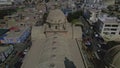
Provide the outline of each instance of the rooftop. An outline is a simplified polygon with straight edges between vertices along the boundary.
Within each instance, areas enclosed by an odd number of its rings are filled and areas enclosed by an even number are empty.
[[[10,46],[0,46],[0,53],[6,51],[9,47]]]
[[[72,47],[74,42],[72,41],[74,40],[69,39],[69,40],[65,38],[60,35],[53,35],[55,36],[51,36],[46,39],[38,40],[37,39],[34,43],[33,41],[33,45],[28,53],[25,58],[25,60],[24,60],[21,68],[68,68],[66,67],[71,68],[67,66],[67,62],[69,65],[69,66],[73,66],[69,63],[69,61],[75,63],[73,64],[77,67],[75,68],[84,68],[84,66],[82,60],[77,57],[79,56],[81,57],[79,53],[78,54],[76,46]],[[74,68],[76,67],[71,67]],[[67,61],[66,59],[67,57]],[[40,44],[37,44],[38,43]],[[78,59],[75,59],[76,58]],[[77,60],[79,61],[76,61]]]
[[[1,43],[4,43],[2,44],[7,43],[7,44],[10,43],[14,43],[12,44],[16,43],[20,43],[24,42],[24,41],[26,38],[26,36],[27,38],[30,32],[31,27],[30,29],[30,27],[24,27],[20,26],[22,27],[14,27],[10,28],[10,31],[4,34],[6,35],[1,37],[3,38],[0,39]]]
[[[8,29],[0,29],[0,36],[4,34],[10,30]]]
[[[106,14],[104,15],[103,15],[99,17],[98,16],[99,20],[100,20],[104,23],[118,23],[119,19],[118,21],[117,17],[110,17]]]
[[[6,33],[7,34],[6,38],[15,38],[21,36],[23,33],[24,32],[29,28],[27,27],[16,27],[14,28],[13,26],[13,29],[16,29],[14,30],[12,30]]]
[[[66,21],[65,15],[64,14],[61,10],[57,9],[53,10],[51,10],[47,18],[47,22],[50,23],[54,24],[57,23],[57,24],[61,23],[65,23]]]
[[[94,12],[99,12],[101,10],[97,9],[89,8],[89,10],[91,13]]]

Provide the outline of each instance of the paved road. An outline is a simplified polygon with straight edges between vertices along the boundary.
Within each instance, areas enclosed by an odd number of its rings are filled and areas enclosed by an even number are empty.
[[[88,22],[82,17],[81,16],[81,20],[84,25],[85,28],[83,28],[83,32],[84,32],[86,38],[89,38],[92,44],[93,50],[96,50],[96,44],[98,44],[98,42],[95,38],[91,37],[93,36],[93,32],[94,32],[91,28],[90,30],[90,26]]]
[[[104,68],[104,64],[101,64],[105,62],[102,61],[102,58],[99,57],[98,52],[100,49],[100,47],[98,47],[98,44],[100,44],[104,43],[104,41],[100,39],[98,41],[98,38],[96,38],[94,32],[98,33],[95,31],[97,30],[91,29],[90,28],[91,26],[89,24],[85,19],[81,17],[83,23],[85,28],[83,28],[83,31],[87,38],[89,38],[92,45],[90,46],[92,47],[91,50],[93,51],[90,51],[94,54],[91,54],[95,56],[91,58],[96,58],[96,59],[101,61],[96,61],[95,60],[89,61],[92,62],[94,61],[94,63],[95,64],[93,64],[95,68]],[[103,57],[103,55],[100,56]],[[85,32],[88,31],[87,33]],[[99,67],[97,66],[100,65]],[[88,55],[87,57],[89,57]]]

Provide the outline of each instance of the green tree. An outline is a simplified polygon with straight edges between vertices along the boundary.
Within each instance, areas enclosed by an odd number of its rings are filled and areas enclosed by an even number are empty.
[[[45,13],[43,16],[43,21],[45,24],[48,16],[48,13]]]
[[[81,11],[77,11],[75,12],[69,13],[67,17],[68,21],[71,22],[75,19],[78,19],[82,14],[82,12]]]
[[[73,19],[73,17],[72,13],[69,13],[67,17],[67,19],[70,23]]]
[[[111,5],[106,8],[110,11],[115,11],[116,10],[116,6],[115,5]]]
[[[49,0],[45,0],[46,3],[50,1]]]

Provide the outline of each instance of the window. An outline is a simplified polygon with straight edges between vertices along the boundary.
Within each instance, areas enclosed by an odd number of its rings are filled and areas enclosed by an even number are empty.
[[[5,22],[1,22],[1,24],[5,24]]]
[[[118,29],[111,29],[112,31],[116,31]]]
[[[110,27],[112,25],[105,25],[105,27]]]
[[[57,29],[57,26],[55,26],[55,29]]]
[[[115,34],[115,32],[111,32],[111,34]]]
[[[118,27],[118,25],[112,25],[112,27]]]
[[[109,31],[111,29],[107,28],[104,28],[104,31]]]
[[[19,24],[22,26],[23,26],[23,24]]]
[[[48,24],[49,28],[51,28],[51,26],[52,25]]]
[[[13,17],[8,17],[10,19]]]
[[[110,33],[106,32],[104,32],[102,33],[108,35]]]

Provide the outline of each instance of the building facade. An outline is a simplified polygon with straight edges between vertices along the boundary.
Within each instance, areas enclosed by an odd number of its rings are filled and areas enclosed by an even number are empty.
[[[14,1],[15,0],[0,0],[0,5],[12,5]]]
[[[20,68],[18,67],[22,64],[23,59],[26,54],[25,50],[30,48],[31,44],[32,46],[31,35],[31,27],[25,26],[24,25],[20,27],[16,26],[18,27],[12,27],[8,30],[11,30],[7,32],[0,37],[0,46],[1,44],[3,46],[1,49],[1,45],[0,47],[0,52],[1,50],[0,55],[0,57],[3,59],[0,59],[1,61],[0,67],[4,68],[8,67],[9,68],[15,68],[13,67],[18,68]],[[14,46],[14,50],[13,51],[13,47],[9,48],[8,48],[10,45]],[[5,50],[3,52],[3,47],[4,47]],[[18,63],[19,65],[19,66],[17,65]],[[15,61],[17,62],[14,62]]]
[[[66,30],[66,26],[67,20],[64,14],[61,10],[57,9],[53,10],[51,10],[47,18],[48,27],[46,27],[46,31],[65,31]]]
[[[102,37],[103,35],[103,38],[110,41],[111,39],[111,41],[114,40],[120,41],[120,21],[115,17],[109,17],[105,15],[103,17],[99,17],[99,19],[97,23],[98,29],[99,32]]]
[[[100,14],[101,10],[89,8],[85,8],[84,11],[83,15],[84,17],[89,23],[91,25],[98,21],[98,15]]]
[[[104,5],[109,6],[110,5],[114,5],[116,0],[103,0],[104,4]]]

